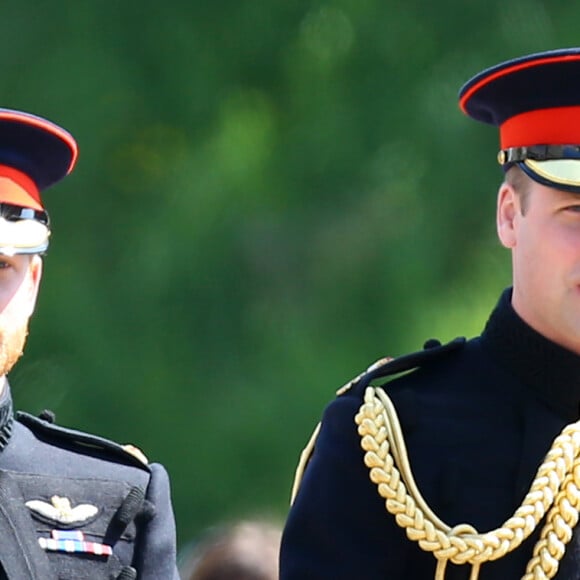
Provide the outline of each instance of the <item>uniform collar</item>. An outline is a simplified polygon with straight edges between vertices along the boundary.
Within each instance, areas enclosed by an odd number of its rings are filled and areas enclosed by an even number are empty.
[[[12,433],[13,423],[14,418],[13,409],[10,386],[5,376],[0,377],[2,388],[0,395],[0,452],[4,449],[8,443]]]
[[[491,353],[501,366],[530,388],[548,405],[571,421],[578,420],[580,413],[580,356],[556,344],[534,330],[520,318],[511,305],[512,288],[508,288],[502,294],[496,307],[492,313],[481,336],[482,346]]]

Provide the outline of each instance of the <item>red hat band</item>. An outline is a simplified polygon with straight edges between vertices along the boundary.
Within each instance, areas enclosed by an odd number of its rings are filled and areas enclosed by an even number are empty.
[[[506,149],[512,147],[522,147],[545,144],[557,144],[561,145],[572,144],[580,144],[580,106],[569,106],[546,109],[533,110],[521,113],[506,120],[500,127],[500,139],[501,149]]]
[[[0,164],[0,203],[7,203],[24,207],[29,207],[42,212],[44,209],[40,201],[40,195],[37,187],[33,180],[23,172],[12,167]]]

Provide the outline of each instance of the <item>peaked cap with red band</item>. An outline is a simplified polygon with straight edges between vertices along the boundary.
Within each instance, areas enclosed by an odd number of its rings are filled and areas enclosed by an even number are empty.
[[[7,203],[42,211],[44,210],[40,193],[66,176],[74,166],[78,152],[75,140],[68,132],[48,120],[23,112],[0,108],[0,203]]]
[[[545,185],[580,193],[580,48],[571,48],[532,54],[502,63],[477,74],[461,88],[459,96],[460,107],[469,116],[479,121],[499,127],[501,149],[498,155],[498,160],[505,170],[516,163],[533,179]]]
[[[0,108],[0,254],[39,253],[46,251],[50,234],[48,215],[43,206],[41,193],[67,175],[73,169],[78,152],[75,140],[67,131],[45,119],[23,112]]]

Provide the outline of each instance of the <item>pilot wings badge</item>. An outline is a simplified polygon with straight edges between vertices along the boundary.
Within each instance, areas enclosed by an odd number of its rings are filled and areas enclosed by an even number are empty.
[[[27,501],[25,505],[36,515],[40,516],[44,519],[63,525],[76,525],[85,523],[96,515],[99,511],[96,506],[89,504],[80,504],[74,507],[71,506],[71,502],[68,498],[55,495],[50,498],[51,504],[41,500],[33,500]]]

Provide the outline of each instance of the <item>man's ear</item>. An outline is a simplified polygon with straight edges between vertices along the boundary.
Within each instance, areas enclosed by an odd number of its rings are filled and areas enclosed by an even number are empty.
[[[498,237],[503,246],[507,248],[513,248],[516,244],[516,232],[515,221],[520,211],[520,200],[518,195],[515,191],[512,186],[505,182],[499,187],[497,202],[497,217],[496,217]]]
[[[42,271],[43,263],[42,258],[38,255],[33,255],[30,260],[28,275],[28,291],[29,317],[33,313],[35,308],[42,275]]]

